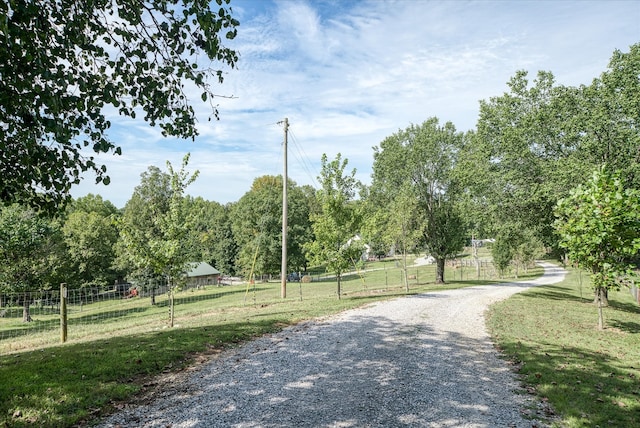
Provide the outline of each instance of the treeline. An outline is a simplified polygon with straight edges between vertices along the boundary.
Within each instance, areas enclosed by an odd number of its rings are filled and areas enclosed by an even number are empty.
[[[625,188],[640,189],[640,43],[625,52],[615,51],[607,69],[590,84],[577,87],[557,85],[551,72],[540,72],[531,80],[526,72],[517,72],[508,83],[508,92],[481,102],[476,130],[460,133],[452,123],[432,117],[419,124],[413,124],[384,139],[373,150],[373,175],[370,187],[358,182],[346,159],[323,156],[319,190],[288,181],[289,271],[303,271],[312,265],[323,265],[339,276],[359,260],[365,243],[373,255],[406,254],[422,250],[437,259],[436,282],[444,279],[445,260],[455,256],[467,244],[476,239],[494,237],[493,256],[499,269],[528,262],[544,251],[561,254],[560,239],[554,226],[556,204],[603,166],[620,176]],[[15,205],[4,206],[0,214],[0,290],[15,291],[55,287],[62,281],[73,287],[108,285],[124,279],[146,285],[163,277],[177,282],[186,262],[206,261],[227,275],[272,274],[280,273],[282,176],[257,177],[249,191],[236,202],[225,205],[185,195],[185,190],[198,174],[188,171],[188,155],[180,170],[148,167],[123,210],[98,196],[90,195],[73,201],[55,218],[43,217],[28,208]]]

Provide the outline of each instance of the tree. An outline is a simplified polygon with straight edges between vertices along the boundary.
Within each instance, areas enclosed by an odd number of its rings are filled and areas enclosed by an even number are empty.
[[[142,174],[141,184],[135,190],[131,200],[127,203],[121,224],[121,261],[133,268],[132,275],[151,283],[152,291],[159,278],[168,280],[172,299],[174,289],[185,272],[189,259],[188,249],[186,245],[188,233],[193,223],[193,216],[188,212],[183,191],[198,177],[198,170],[192,174],[186,171],[190,155],[186,154],[183,159],[181,169],[177,171],[167,161],[167,172],[162,172],[156,167],[150,167],[147,172]],[[173,312],[171,312],[171,322],[173,322]]]
[[[552,247],[557,243],[553,228],[553,208],[557,200],[566,195],[568,191],[580,178],[569,159],[569,154],[575,150],[577,141],[567,127],[575,102],[576,91],[555,85],[554,75],[549,72],[539,72],[531,84],[525,71],[519,71],[508,82],[509,92],[480,103],[480,115],[471,146],[465,147],[463,156],[467,161],[473,160],[475,165],[468,165],[466,182],[477,200],[481,201],[492,222],[489,226],[489,234],[498,235],[506,223],[515,229],[531,231],[548,246]]]
[[[345,169],[348,163],[347,159],[343,160],[339,152],[333,161],[329,162],[327,157],[324,153],[321,160],[322,165],[321,174],[318,178],[322,187],[317,193],[317,198],[321,206],[321,211],[312,215],[312,227],[315,239],[306,245],[307,253],[312,263],[325,266],[327,271],[335,273],[337,282],[337,297],[341,299],[341,285],[342,275],[359,260],[362,254],[363,248],[359,240],[354,239],[361,227],[362,218],[359,206],[355,204],[356,190],[360,185],[355,177],[356,169],[345,175]]]
[[[590,272],[598,304],[599,319],[598,325],[601,330],[604,326],[602,307],[607,290],[619,287],[621,278],[633,274],[631,260],[640,250],[640,190],[625,188],[619,175],[610,173],[604,165],[593,174],[592,178],[583,186],[579,186],[572,191],[568,197],[559,201],[555,211],[557,219],[554,225],[561,239],[560,246],[567,250],[569,259]]]
[[[402,188],[410,192],[416,203],[416,212],[424,219],[423,243],[427,250],[436,260],[436,283],[443,283],[445,260],[455,255],[463,248],[466,237],[466,231],[455,202],[457,196],[453,173],[457,153],[462,142],[463,135],[457,132],[450,122],[440,126],[437,118],[431,118],[420,125],[412,125],[383,140],[379,147],[374,147],[373,182],[372,186],[378,192],[388,195],[388,200],[392,201]]]
[[[65,262],[64,247],[57,222],[38,216],[33,210],[15,204],[0,208],[0,291],[24,293],[20,299],[23,305],[23,322],[32,321],[29,309],[31,297],[27,294],[31,291],[51,289],[55,282],[60,280],[64,272]]]
[[[584,177],[589,177],[591,172],[605,162],[611,170],[620,171],[620,176],[626,187],[640,189],[640,101],[638,95],[640,91],[640,42],[630,47],[629,52],[614,51],[607,70],[587,86],[581,86],[575,93],[576,100],[567,124],[568,132],[573,131],[579,148],[572,153],[571,167]]]
[[[188,232],[188,249],[191,261],[205,261],[226,274],[235,275],[236,271],[235,260],[237,256],[237,245],[233,237],[231,225],[230,206],[224,206],[216,202],[209,201],[199,198],[186,198],[187,210],[193,219],[192,226]]]
[[[540,255],[543,244],[534,234],[531,230],[522,230],[516,221],[504,224],[499,228],[495,240],[496,240],[491,249],[492,256],[494,263],[500,272],[501,276],[504,276],[506,270],[511,264],[514,269],[514,275],[517,279],[521,267],[526,272],[529,267],[534,263],[536,258]]]
[[[254,180],[251,189],[234,205],[232,226],[235,239],[239,247],[237,266],[247,274],[252,270],[264,274],[278,274],[281,269],[282,243],[282,176],[263,176]],[[295,181],[289,180],[287,196],[288,210],[287,244],[288,268],[299,269],[307,266],[306,258],[302,247],[311,237],[311,229],[309,217],[310,203],[306,190],[296,185]]]
[[[168,279],[170,294],[170,327],[174,326],[174,302],[175,292],[185,277],[190,260],[185,244],[190,229],[193,223],[193,218],[186,208],[186,201],[184,195],[185,189],[196,180],[199,174],[197,170],[193,173],[186,171],[190,155],[186,154],[184,158],[180,170],[176,171],[168,160],[167,166],[171,187],[171,197],[169,203],[169,210],[157,219],[161,234],[157,239],[151,240],[149,244],[151,257],[150,262],[154,273],[164,276]]]
[[[416,252],[424,232],[424,222],[417,204],[417,199],[413,193],[413,189],[407,185],[401,188],[389,200],[389,195],[382,194],[373,190],[367,199],[367,217],[364,221],[364,236],[369,244],[373,248],[372,242],[377,243],[381,249],[378,253],[384,255],[389,254],[392,248],[395,255],[401,254],[404,286],[407,292],[409,291],[407,255],[411,252]]]
[[[474,138],[462,151],[462,157],[468,165],[466,181],[475,201],[495,220],[489,232],[497,235],[501,225],[515,222],[519,230],[528,230],[547,247],[556,249],[558,241],[553,225],[555,204],[578,184],[584,183],[594,169],[605,163],[614,170],[620,171],[626,187],[640,188],[640,104],[638,100],[640,65],[640,44],[636,44],[626,53],[615,51],[605,72],[590,85],[575,88],[556,85],[551,72],[539,72],[531,84],[525,71],[520,71],[508,82],[509,92],[480,103],[480,118]]]
[[[150,262],[152,256],[148,243],[152,240],[161,239],[162,234],[157,219],[169,210],[169,202],[171,195],[170,175],[155,166],[150,166],[141,176],[140,184],[136,186],[132,195],[125,205],[122,216],[119,222],[120,238],[117,245],[117,255],[116,264],[118,268],[127,272],[128,279],[136,281],[141,288],[148,288],[151,292],[151,303],[155,305],[155,289],[162,278],[155,273]]]
[[[97,182],[109,183],[106,167],[99,165],[90,153],[122,152],[106,135],[111,123],[108,117],[112,110],[132,118],[141,113],[149,124],[160,126],[164,135],[186,138],[197,135],[195,114],[184,88],[192,85],[201,91],[201,100],[210,102],[213,115],[217,118],[211,79],[222,83],[224,67],[233,68],[238,60],[237,52],[224,46],[223,40],[235,39],[239,23],[231,14],[228,0],[216,0],[216,3],[190,0],[122,0],[117,2],[101,0],[12,0],[0,3],[0,77],[0,177],[0,201],[19,202],[53,212],[68,200],[70,187],[80,181],[82,172],[94,171]],[[206,57],[207,64],[202,68],[201,57]],[[217,62],[221,69],[213,68]]]
[[[103,201],[100,196],[89,195],[71,202],[62,230],[75,279],[68,278],[66,282],[70,285],[83,286],[103,286],[114,283],[120,273],[113,268],[115,257],[115,245],[118,241],[119,233],[116,223],[119,215],[117,209],[108,201]]]

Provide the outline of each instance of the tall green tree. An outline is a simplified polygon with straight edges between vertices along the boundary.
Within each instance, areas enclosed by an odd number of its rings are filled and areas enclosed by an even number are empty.
[[[607,69],[589,85],[574,87],[558,86],[551,72],[539,72],[531,83],[525,71],[520,71],[508,82],[509,92],[481,102],[477,130],[472,141],[461,151],[461,158],[467,165],[466,181],[472,200],[494,222],[489,227],[490,234],[497,235],[505,225],[530,232],[547,247],[557,248],[558,238],[553,227],[555,205],[558,200],[567,196],[570,190],[587,179],[592,171],[604,163],[621,173],[626,186],[640,189],[640,103],[638,99],[640,64],[640,44],[634,44],[627,53],[615,51]]]
[[[495,238],[495,242],[491,248],[492,256],[494,263],[500,272],[501,276],[505,275],[507,268],[512,265],[516,279],[521,268],[526,272],[534,263],[536,258],[543,254],[543,244],[534,234],[531,230],[521,229],[517,222],[511,222],[501,226]]]
[[[169,210],[169,203],[171,195],[170,175],[155,166],[150,166],[141,175],[140,184],[136,186],[131,197],[125,205],[119,224],[120,236],[117,246],[116,266],[127,273],[127,278],[136,282],[138,286],[151,291],[151,303],[155,305],[155,289],[164,279],[155,272],[150,261],[153,256],[148,243],[152,240],[161,239],[162,233],[157,219]]]
[[[187,198],[187,210],[193,219],[192,226],[188,233],[188,249],[191,261],[205,261],[212,265],[225,274],[236,275],[235,261],[237,254],[237,246],[233,236],[231,224],[230,207],[211,201],[207,201],[200,197],[195,198]]]
[[[415,201],[416,211],[423,219],[425,224],[422,230],[423,245],[436,260],[436,283],[444,283],[445,260],[456,255],[463,248],[466,238],[465,226],[456,204],[457,190],[453,172],[457,155],[464,135],[455,130],[454,125],[448,122],[441,126],[437,118],[431,118],[420,125],[412,125],[383,140],[378,147],[374,147],[373,183],[372,187],[386,196],[389,204],[399,195],[408,196],[399,189],[405,189]]]
[[[282,243],[282,176],[263,176],[254,180],[251,188],[234,206],[232,212],[232,225],[234,236],[239,247],[237,265],[245,274],[249,274],[252,269],[259,274],[278,274],[281,269]],[[302,245],[310,239],[311,233],[309,214],[311,204],[308,198],[308,192],[296,185],[295,181],[289,180],[287,196],[288,210],[287,246],[288,260],[288,269],[298,269],[306,267],[307,262]]]
[[[553,74],[549,72],[539,72],[536,78],[530,83],[526,72],[520,71],[508,82],[509,92],[481,102],[477,131],[471,146],[466,147],[463,155],[467,160],[474,159],[475,169],[471,164],[467,170],[467,180],[475,197],[482,201],[493,222],[490,226],[490,232],[494,235],[511,233],[504,227],[531,231],[547,245],[553,246],[556,238],[552,229],[554,204],[576,183],[575,170],[566,166],[567,157],[575,148],[576,141],[567,135],[565,123],[571,112],[570,106],[575,103],[575,92],[556,86]],[[475,153],[469,159],[470,150]]]
[[[40,216],[31,209],[15,204],[0,208],[0,291],[15,293],[21,293],[20,297],[23,307],[23,322],[32,321],[30,313],[30,305],[32,298],[28,293],[33,291],[48,290],[64,281],[66,253],[58,222]]]
[[[590,272],[598,304],[598,325],[601,330],[604,326],[602,306],[608,289],[619,287],[621,279],[633,274],[632,258],[640,252],[640,190],[624,187],[623,180],[619,175],[610,173],[605,166],[596,171],[587,183],[572,190],[569,196],[559,201],[555,211],[557,218],[555,226],[561,238],[560,244],[567,252],[570,260],[574,261],[582,268]]]
[[[605,163],[613,170],[620,171],[622,179],[627,187],[640,189],[640,98],[638,94],[640,90],[640,43],[631,46],[628,52],[614,51],[606,70],[589,85],[582,85],[575,93],[576,100],[567,121],[567,135],[572,131],[578,148],[571,153],[571,167],[583,177],[590,177],[592,171]]]
[[[175,170],[169,161],[167,161],[167,168],[170,179],[171,195],[169,202],[169,210],[157,219],[161,234],[159,239],[154,239],[149,242],[152,257],[150,261],[154,272],[167,278],[170,289],[170,327],[174,326],[174,301],[175,293],[182,284],[185,278],[190,260],[186,244],[189,232],[192,227],[194,220],[192,213],[188,210],[184,192],[188,186],[196,180],[199,174],[198,170],[192,173],[186,170],[190,155],[188,154],[184,156],[180,170]]]
[[[125,207],[125,211],[121,223],[121,260],[134,269],[133,275],[152,288],[152,304],[155,303],[154,292],[158,279],[166,279],[170,292],[170,323],[173,327],[173,300],[174,292],[183,278],[189,264],[188,235],[194,221],[193,216],[189,211],[184,193],[186,188],[196,180],[199,173],[197,170],[191,174],[187,169],[190,154],[184,156],[180,170],[175,170],[167,160],[167,173],[151,166],[147,172],[142,174],[142,182],[134,191],[134,195]],[[135,206],[146,210],[134,213]]]
[[[322,164],[321,175],[318,177],[322,187],[316,194],[321,207],[321,211],[311,216],[314,239],[306,245],[306,250],[312,263],[325,266],[327,271],[335,274],[337,282],[337,297],[341,299],[341,283],[343,274],[350,268],[354,268],[362,255],[363,247],[360,240],[354,239],[362,227],[362,211],[361,206],[355,203],[356,193],[361,185],[355,177],[355,168],[349,173],[344,173],[349,161],[338,153],[333,161],[329,161],[325,153],[321,160]]]
[[[93,286],[103,286],[114,283],[118,278],[120,272],[114,269],[115,253],[115,246],[119,237],[117,222],[119,215],[118,210],[108,201],[104,201],[100,196],[88,195],[72,202],[70,206],[62,228],[64,239],[68,249],[69,259],[74,274],[72,278],[67,279],[67,285],[72,286],[88,287]]]
[[[407,258],[410,253],[416,253],[420,245],[424,231],[424,222],[417,204],[418,200],[407,182],[404,187],[400,188],[391,200],[385,195],[372,191],[366,199],[366,214],[363,227],[363,236],[368,244],[373,248],[379,246],[378,254],[385,255],[392,253],[396,256],[400,256],[402,264],[404,285],[407,292],[409,291],[408,272],[408,265]]]
[[[0,190],[0,201],[18,202],[53,211],[68,200],[71,186],[78,183],[83,172],[94,171],[97,182],[110,183],[105,168],[86,152],[120,154],[121,150],[106,136],[112,122],[107,118],[107,109],[115,109],[120,115],[133,117],[141,113],[148,124],[160,126],[164,135],[186,138],[197,135],[194,111],[184,87],[194,86],[200,91],[202,100],[210,102],[212,115],[217,118],[212,81],[222,83],[224,70],[235,67],[239,55],[225,45],[225,41],[235,38],[239,23],[232,15],[228,0],[205,1],[183,0],[120,0],[116,2],[101,0],[8,0],[0,3],[0,93]]]

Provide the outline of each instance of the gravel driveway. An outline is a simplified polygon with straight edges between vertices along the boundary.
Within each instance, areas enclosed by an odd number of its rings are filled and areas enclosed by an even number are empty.
[[[515,376],[504,360],[500,360],[485,330],[483,314],[490,304],[532,286],[560,282],[566,273],[561,269],[545,262],[545,276],[530,282],[473,287],[464,289],[428,293],[381,302],[316,321],[303,323],[224,352],[188,375],[175,376],[170,386],[150,403],[130,407],[104,420],[102,427],[466,427],[530,427],[543,425],[522,416],[526,409],[537,405],[529,395],[522,394]]]

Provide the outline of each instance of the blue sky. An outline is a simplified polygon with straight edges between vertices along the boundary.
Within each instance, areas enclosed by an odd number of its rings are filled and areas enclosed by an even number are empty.
[[[191,152],[190,170],[200,170],[200,178],[186,190],[189,194],[222,203],[238,201],[258,176],[282,174],[283,118],[289,118],[289,177],[298,183],[316,186],[323,152],[331,159],[341,152],[362,182],[369,183],[373,159],[373,147],[398,130],[436,115],[442,122],[451,121],[459,131],[475,128],[480,101],[506,92],[506,82],[519,70],[528,70],[531,80],[539,70],[551,71],[559,84],[575,86],[588,83],[604,71],[615,48],[627,52],[630,45],[640,42],[640,1],[448,1],[232,0],[231,5],[240,24],[237,37],[230,45],[240,53],[238,68],[227,72],[224,83],[216,88],[220,121],[207,121],[211,113],[195,91],[191,97],[199,118],[200,135],[193,141],[162,138],[160,131],[141,121],[112,117],[111,139],[122,148],[122,156],[100,155],[96,160],[107,165],[112,184],[96,186],[90,173],[71,193],[75,198],[93,192],[122,208],[140,181],[140,174],[152,164],[164,169],[167,159],[178,168],[185,153]]]

